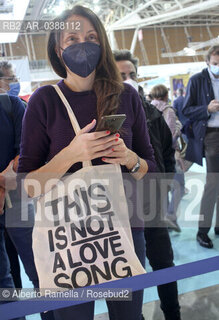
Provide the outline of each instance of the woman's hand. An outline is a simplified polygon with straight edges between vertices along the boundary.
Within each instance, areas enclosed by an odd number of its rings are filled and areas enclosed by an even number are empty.
[[[102,131],[89,133],[94,128],[96,124],[96,120],[93,120],[92,122],[82,129],[80,131],[75,137],[72,141],[67,148],[69,157],[72,157],[73,154],[75,159],[76,157],[77,162],[81,162],[110,155],[112,152],[112,150],[117,143],[118,137],[120,135],[110,135],[110,131]]]
[[[0,215],[3,214],[4,210],[4,206],[5,202],[6,191],[13,190],[15,190],[17,186],[16,178],[16,174],[13,168],[14,168],[15,162],[14,164],[14,160],[12,160],[6,169],[0,173],[2,180],[1,178],[0,193]]]
[[[122,138],[116,138],[114,147],[111,149],[111,153],[107,157],[103,157],[102,160],[107,163],[124,165],[129,170],[133,169],[133,167],[137,164],[138,160],[138,157],[136,153],[131,150],[127,148]],[[148,172],[148,166],[147,162],[143,159],[139,158],[140,162],[140,167],[138,171],[132,174],[135,179],[138,180],[142,179],[144,175]],[[119,136],[119,134],[116,135]]]
[[[14,160],[13,160],[9,163],[8,167],[0,174],[4,177],[5,183],[4,188],[7,190],[15,190],[17,186],[16,178],[16,174],[13,168],[14,164]]]
[[[19,155],[18,155],[14,158],[13,163],[13,169],[16,173],[18,169],[19,159]]]
[[[138,159],[136,153],[127,148],[123,140],[124,139],[118,138],[116,139],[115,140],[115,145],[111,149],[111,153],[109,153],[109,157],[105,158],[105,157],[101,159],[104,161],[104,162],[113,164],[116,163],[126,166],[129,170],[133,168],[137,162]],[[118,136],[120,135],[118,134],[117,134]]]

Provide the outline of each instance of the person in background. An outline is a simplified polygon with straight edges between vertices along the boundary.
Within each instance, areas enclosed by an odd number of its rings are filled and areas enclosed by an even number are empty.
[[[18,98],[20,91],[21,88],[20,83],[18,77],[17,77],[13,68],[12,64],[7,61],[1,61],[0,64],[0,93],[6,93],[10,95],[17,96]],[[27,102],[22,98],[20,96],[20,98],[23,103],[25,108],[27,106]]]
[[[7,61],[1,61],[0,64],[0,83],[1,93],[6,93],[6,92],[11,95],[18,96],[20,92],[20,84],[14,72],[12,65]]]
[[[219,172],[219,45],[215,45],[209,49],[206,58],[207,67],[200,72],[191,77],[187,86],[186,94],[182,112],[190,121],[190,129],[188,133],[189,140],[186,155],[186,159],[201,165],[203,156],[206,158],[207,172],[206,182],[201,202],[199,226],[198,232],[196,237],[198,242],[202,247],[209,248],[213,248],[212,240],[209,238],[208,233],[211,227],[215,205],[217,202],[216,211],[216,222],[214,230],[216,236],[219,236],[219,176],[218,178]]]
[[[14,281],[11,281],[9,275],[0,275],[1,280],[0,282],[1,286],[10,287],[12,282],[15,288],[22,288],[22,284],[20,272],[20,266],[18,256],[19,255],[24,266],[25,271],[33,285],[37,288],[38,286],[38,278],[34,262],[32,247],[32,227],[31,223],[33,223],[34,211],[33,205],[28,205],[28,215],[31,222],[26,225],[21,220],[21,201],[17,190],[10,191],[10,196],[12,204],[12,208],[7,207],[7,202],[5,203],[5,189],[7,185],[3,184],[4,176],[13,176],[17,170],[20,148],[21,131],[22,127],[22,121],[25,109],[23,103],[20,98],[16,96],[18,94],[18,90],[13,95],[9,94],[11,81],[15,81],[14,71],[12,69],[12,65],[5,61],[0,61],[0,92],[8,95],[10,106],[2,106],[3,101],[0,96],[0,149],[1,153],[0,162],[0,172],[4,172],[3,178],[0,179],[1,204],[0,227],[1,239],[4,243],[1,244],[2,255],[4,256],[4,272],[10,272]],[[44,319],[50,319],[51,312],[40,315]],[[8,251],[4,251],[5,247]],[[3,271],[2,267],[0,271]]]
[[[20,91],[20,85],[15,75],[11,64],[7,61],[1,61],[0,64],[0,92],[2,93],[6,93],[10,95],[18,96],[18,95]],[[5,229],[5,242],[6,248],[10,262],[11,267],[11,271],[15,285],[16,288],[22,288],[22,285],[20,273],[20,265],[19,263],[17,251],[7,232],[7,229]],[[19,161],[17,157],[16,162]]]
[[[2,105],[2,100],[0,95],[0,151],[1,155],[0,160],[0,259],[1,263],[0,270],[0,288],[21,288],[20,270],[17,253],[14,244],[11,253],[12,257],[16,262],[16,267],[14,264],[14,272],[12,277],[10,263],[6,249],[5,240],[5,232],[7,228],[5,220],[5,212],[6,208],[5,201],[7,205],[10,197],[7,198],[7,191],[11,191],[12,198],[15,192],[10,190],[16,189],[16,175],[15,171],[17,170],[20,138],[21,126],[22,119],[24,112],[24,106],[18,97],[9,96],[10,101],[14,115],[13,119],[7,111]],[[0,62],[0,92],[4,93],[9,90],[9,86],[7,80],[3,79],[3,74],[1,68],[7,64],[3,62]],[[16,234],[12,230],[12,237],[16,242]],[[1,301],[0,303],[4,303],[6,301]],[[23,317],[18,319],[24,319]]]
[[[176,90],[177,97],[173,102],[173,107],[176,113],[176,115],[181,123],[183,127],[185,126],[188,121],[188,118],[183,115],[182,110],[185,98],[184,96],[185,92],[185,88],[180,88]],[[184,159],[180,158],[180,155],[177,161],[181,163],[181,165],[178,165],[178,169],[181,170],[182,178],[182,182],[185,186],[185,179],[184,173],[186,169],[185,170],[185,166]],[[186,134],[182,133],[182,137],[186,144],[188,141]],[[189,192],[189,190],[185,187],[184,188],[184,195],[188,194]],[[181,169],[182,167],[182,171]],[[177,159],[177,156],[176,157]]]
[[[151,102],[153,99],[150,93],[146,94],[146,100],[148,103],[152,103]]]
[[[15,161],[11,161],[6,169],[1,172],[0,173],[0,259],[1,263],[0,274],[0,288],[15,288],[14,283],[10,270],[10,264],[6,250],[5,245],[4,230],[4,226],[1,222],[2,218],[3,213],[4,215],[5,201],[6,193],[11,190],[15,190],[17,186],[16,179],[16,175],[13,168],[14,162]]]
[[[17,186],[16,179],[16,175],[14,171],[14,161],[11,161],[8,166],[4,171],[0,172],[0,260],[1,264],[0,269],[0,288],[7,288],[11,289],[15,288],[15,286],[12,275],[10,269],[10,263],[6,249],[5,244],[5,240],[4,233],[5,231],[4,224],[2,224],[2,215],[4,214],[5,202],[6,193],[12,190],[15,190]],[[16,320],[25,320],[25,317],[18,317],[20,318],[16,318]],[[6,303],[7,301],[2,300],[1,302],[0,300],[0,305]]]
[[[177,126],[177,121],[176,114],[173,108],[169,103],[168,89],[163,85],[161,84],[153,87],[150,93],[153,98],[152,102],[151,102],[162,114],[172,134],[173,146],[177,145],[176,144],[176,141],[179,136],[181,133],[181,127]]]
[[[188,119],[188,118],[183,115],[182,110],[185,98],[184,96],[185,90],[184,88],[179,88],[181,89],[177,89],[177,97],[173,102],[173,108],[175,109],[176,113],[177,116],[179,120],[182,124],[184,126]]]
[[[114,56],[115,60],[124,82],[130,84],[139,93],[145,113],[147,121],[151,143],[154,150],[155,158],[159,172],[163,174],[175,172],[175,162],[174,155],[175,151],[172,147],[172,136],[169,128],[160,112],[143,97],[143,89],[137,84],[137,75],[138,59],[132,55],[129,50],[114,50]],[[146,242],[146,254],[150,264],[154,271],[157,270],[169,267],[174,266],[173,259],[173,253],[168,231],[166,225],[158,226],[157,226],[152,222],[146,224],[144,231]],[[176,281],[163,285],[157,287],[162,309],[166,320],[176,320],[180,319],[180,309],[178,301],[177,285]],[[159,213],[160,208],[157,209]]]
[[[168,89],[163,85],[157,85],[152,88],[151,93],[153,99],[151,103],[161,112],[166,122],[169,127],[172,134],[172,144],[174,149],[176,150],[178,145],[177,142],[178,137],[181,135],[181,131],[182,125],[177,119],[176,114],[172,106],[167,102],[169,101],[168,94]],[[180,228],[177,221],[177,211],[180,201],[184,194],[185,184],[184,175],[178,166],[177,162],[176,169],[176,173],[175,173],[172,185],[171,200],[168,206],[166,218],[170,228],[177,232],[181,232]]]

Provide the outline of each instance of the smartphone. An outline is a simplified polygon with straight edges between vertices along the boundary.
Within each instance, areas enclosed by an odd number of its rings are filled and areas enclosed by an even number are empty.
[[[118,131],[122,126],[126,118],[126,115],[124,114],[118,114],[116,115],[112,115],[104,116],[102,117],[100,122],[97,126],[96,132],[97,131],[103,131],[108,130],[112,133],[114,134],[114,133],[118,132]]]

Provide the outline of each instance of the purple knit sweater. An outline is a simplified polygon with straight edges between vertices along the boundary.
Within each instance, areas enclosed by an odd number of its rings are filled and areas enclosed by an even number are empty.
[[[35,91],[31,97],[28,104],[23,121],[19,166],[18,172],[29,172],[37,169],[49,161],[60,151],[69,144],[75,135],[66,110],[55,90],[52,86],[44,86]],[[150,143],[145,116],[138,94],[131,86],[125,84],[125,89],[120,97],[120,106],[118,110],[118,114],[126,113],[127,117],[123,126],[124,130],[122,136],[127,147],[135,152],[148,163],[149,171],[154,171],[156,166],[152,147]],[[65,84],[62,79],[58,84],[73,110],[81,128],[85,127],[89,123],[94,119],[97,119],[96,98],[94,91],[76,92],[71,91]],[[69,172],[75,172],[81,168],[81,163],[76,163],[70,168]],[[93,165],[99,165],[104,164],[100,158],[92,161]],[[127,171],[125,167],[121,167],[123,172]]]

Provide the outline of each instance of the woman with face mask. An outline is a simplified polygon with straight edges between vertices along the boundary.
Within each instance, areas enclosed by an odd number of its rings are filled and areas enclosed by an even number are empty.
[[[56,21],[65,22],[68,28],[62,31],[51,31],[48,42],[48,56],[54,71],[63,79],[57,84],[70,105],[81,128],[79,134],[75,134],[64,106],[53,86],[44,86],[35,91],[30,100],[24,117],[19,167],[18,172],[28,172],[27,178],[39,180],[39,174],[42,174],[40,179],[41,187],[41,193],[47,192],[46,183],[48,177],[45,173],[54,173],[53,177],[60,179],[66,172],[71,173],[81,169],[83,161],[92,160],[92,165],[111,164],[120,164],[123,172],[130,172],[135,179],[141,179],[148,171],[154,171],[156,165],[154,159],[153,150],[150,144],[144,113],[137,92],[129,86],[123,84],[113,58],[104,27],[98,17],[89,9],[76,5],[72,10],[65,11]],[[111,320],[140,320],[142,307],[143,291],[139,291],[132,294],[132,301],[120,302],[107,302]],[[78,319],[82,320],[93,319],[94,309],[94,303],[90,302],[77,306],[58,310],[54,312],[56,320],[61,319]],[[102,116],[113,114],[120,114],[125,113],[127,118],[120,133],[112,134],[108,131],[95,131],[97,124]],[[143,228],[138,228],[131,230],[137,256],[143,265],[145,257]],[[30,196],[34,195],[29,192]]]

